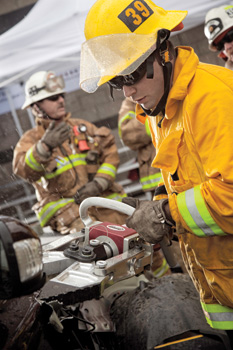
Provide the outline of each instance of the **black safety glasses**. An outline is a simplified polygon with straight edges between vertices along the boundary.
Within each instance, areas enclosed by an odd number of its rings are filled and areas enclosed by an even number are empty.
[[[64,93],[60,93],[62,94],[59,94],[47,97],[46,99],[50,101],[57,101],[61,96],[64,100],[65,97],[65,94]]]
[[[224,45],[225,43],[229,43],[233,41],[233,29],[228,32],[226,34],[223,39],[219,42],[215,44],[216,43],[212,44],[217,48],[218,51],[222,51],[224,49]]]
[[[124,85],[129,86],[133,85],[138,82],[143,78],[147,71],[147,60],[143,62],[135,71],[128,75],[125,75],[117,76],[110,80],[108,83],[111,87],[118,90],[122,90]]]

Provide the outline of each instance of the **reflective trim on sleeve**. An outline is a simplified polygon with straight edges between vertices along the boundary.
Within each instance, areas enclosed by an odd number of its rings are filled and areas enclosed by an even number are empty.
[[[86,165],[86,159],[85,161],[86,155],[86,153],[81,153],[83,154],[78,154],[70,155],[68,159],[68,157],[63,157],[65,158],[60,157],[56,159],[57,165],[56,171],[55,171],[51,173],[47,173],[43,176],[47,179],[51,179],[54,178],[67,171],[71,169],[74,167],[81,165]],[[69,159],[70,157],[70,161]],[[72,165],[71,163],[72,161]]]
[[[104,196],[104,198],[110,199],[118,201],[122,201],[122,198],[127,197],[127,194],[122,194],[124,195],[117,193],[113,193],[113,194],[106,196]]]
[[[97,172],[99,174],[106,174],[110,176],[114,179],[115,179],[116,175],[116,171],[117,171],[116,167],[109,163],[103,163],[99,168]]]
[[[201,194],[200,185],[193,188],[183,192],[177,195],[177,202],[178,208],[184,220],[194,234],[200,237],[205,237],[219,235],[226,235],[216,223],[211,216],[207,208],[204,200]]]
[[[233,309],[228,307],[217,304],[206,304],[202,302],[201,301],[201,305],[206,318],[207,322],[212,328],[224,330],[233,330]]]
[[[141,178],[140,177],[140,182],[142,186],[142,189],[145,190],[156,188],[159,184],[161,180],[162,176],[160,172],[158,173]]]
[[[166,258],[164,258],[161,266],[155,270],[153,271],[153,275],[157,278],[161,277],[166,274],[166,273],[169,269],[169,267],[166,260],[164,259]]]
[[[148,118],[147,118],[144,125],[145,125],[145,128],[147,135],[151,137],[151,133],[149,125],[149,121]]]
[[[118,129],[119,137],[122,138],[122,133],[121,126],[124,121],[128,119],[131,120],[129,119],[134,119],[136,115],[134,111],[129,111],[127,114],[122,117],[118,123]]]
[[[74,199],[68,198],[66,199],[60,199],[60,200],[47,203],[40,211],[37,215],[39,221],[41,226],[44,227],[56,212],[61,208],[65,206],[70,203],[74,202]],[[78,211],[77,214],[78,216]]]
[[[28,166],[35,171],[40,172],[44,171],[44,167],[39,163],[36,161],[33,155],[33,147],[31,147],[27,152],[25,157],[25,161]]]

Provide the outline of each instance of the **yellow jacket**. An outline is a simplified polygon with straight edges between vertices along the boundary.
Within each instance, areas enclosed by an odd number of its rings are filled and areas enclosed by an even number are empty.
[[[187,268],[199,292],[203,309],[208,322],[213,328],[224,329],[233,329],[233,183],[233,72],[221,67],[201,63],[191,47],[179,47],[174,70],[173,84],[168,97],[165,116],[160,129],[157,125],[162,116],[150,117],[150,123],[152,134],[153,142],[156,147],[156,157],[151,165],[161,169],[163,178],[169,197],[169,204],[172,216],[176,222],[182,253]]]

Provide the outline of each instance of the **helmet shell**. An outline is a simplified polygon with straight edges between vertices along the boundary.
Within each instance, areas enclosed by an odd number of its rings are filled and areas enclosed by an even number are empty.
[[[54,72],[50,71],[40,71],[33,74],[27,81],[25,85],[25,101],[21,109],[26,109],[32,104],[39,101],[51,96],[66,92],[64,90],[65,84],[62,76],[57,76]]]
[[[233,5],[224,5],[219,7],[211,9],[206,15],[204,33],[208,40],[210,50],[214,51],[218,51],[214,45],[214,41],[224,32],[232,27],[233,27]]]
[[[156,49],[157,35],[158,31],[165,28],[169,31],[182,29],[179,25],[187,15],[187,11],[167,11],[156,5],[150,0],[97,0],[88,13],[85,24],[85,36],[87,41],[82,45],[80,71],[80,85],[82,89],[88,92],[93,92],[101,85],[112,79],[115,75],[126,75],[131,73]]]
[[[138,1],[126,0],[97,0],[88,13],[85,24],[85,33],[86,41],[101,35],[105,35],[125,33],[148,34],[154,33],[159,29],[166,29],[171,30],[177,26],[184,18],[187,14],[187,11],[167,11],[156,5],[150,0],[142,0]]]

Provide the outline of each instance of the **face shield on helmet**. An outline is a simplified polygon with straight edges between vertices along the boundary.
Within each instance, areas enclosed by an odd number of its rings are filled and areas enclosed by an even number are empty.
[[[31,76],[28,80],[25,85],[25,91],[26,99],[22,107],[23,110],[28,107],[32,104],[39,101],[52,96],[64,93],[65,84],[62,76],[56,76],[55,72],[47,71],[39,71]]]
[[[187,11],[167,11],[157,6],[150,0],[120,0],[116,1],[110,0],[97,0],[88,13],[85,24],[85,35],[87,40],[82,46],[81,52],[80,75],[80,87],[87,92],[94,92],[101,85],[120,75],[129,75],[135,71],[151,54],[157,48],[155,43],[159,43],[158,34],[163,28],[170,32],[178,26],[187,15]],[[163,40],[168,39],[165,36]]]
[[[221,45],[225,43],[222,42],[220,46],[216,44],[220,41],[221,35],[223,35],[225,31],[227,33],[229,28],[233,27],[233,5],[224,5],[217,8],[212,9],[206,14],[205,23],[204,33],[208,40],[210,50],[215,51],[219,51],[223,49],[223,45]]]

